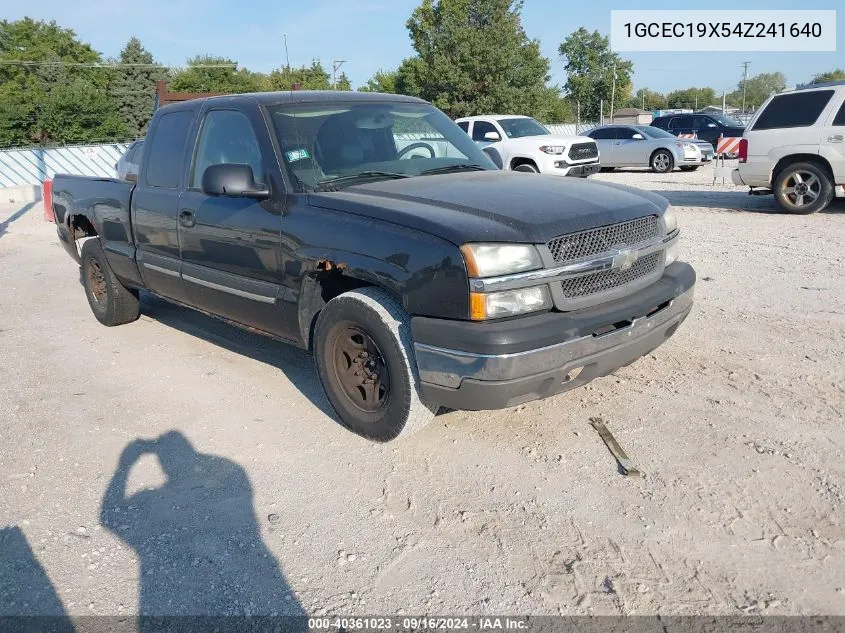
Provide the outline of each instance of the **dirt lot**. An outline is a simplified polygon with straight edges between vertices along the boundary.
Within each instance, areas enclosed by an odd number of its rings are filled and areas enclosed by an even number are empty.
[[[686,258],[698,271],[697,306],[674,338],[652,355],[583,389],[506,411],[443,414],[421,433],[398,443],[375,445],[353,436],[333,421],[307,354],[232,329],[191,311],[148,299],[138,323],[107,330],[93,319],[79,284],[77,268],[57,244],[53,229],[41,220],[41,207],[0,206],[0,524],[5,554],[0,567],[0,611],[64,611],[73,614],[228,612],[606,614],[845,614],[845,203],[808,218],[774,214],[772,198],[752,198],[730,185],[711,187],[708,169],[690,174],[610,173],[597,178],[658,190],[679,208]],[[625,479],[587,420],[601,415],[647,478]]]

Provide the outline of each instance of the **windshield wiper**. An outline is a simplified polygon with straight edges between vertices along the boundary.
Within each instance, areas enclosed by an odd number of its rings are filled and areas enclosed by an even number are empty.
[[[396,179],[409,177],[410,175],[396,172],[378,171],[371,170],[320,181],[315,185],[317,190],[324,188],[330,188],[335,185],[360,179],[373,178],[379,178]]]
[[[486,170],[486,168],[476,164],[462,163],[451,165],[440,167],[420,171],[420,175],[427,175],[441,173],[447,173],[451,171],[466,170]]]

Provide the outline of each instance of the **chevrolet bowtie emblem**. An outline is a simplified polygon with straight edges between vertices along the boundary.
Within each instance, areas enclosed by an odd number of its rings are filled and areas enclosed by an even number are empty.
[[[612,270],[619,272],[623,272],[629,270],[638,259],[640,254],[637,251],[629,249],[620,249],[614,254],[612,262]]]

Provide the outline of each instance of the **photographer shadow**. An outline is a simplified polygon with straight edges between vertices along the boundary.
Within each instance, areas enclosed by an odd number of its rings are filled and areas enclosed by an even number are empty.
[[[135,440],[124,449],[117,469],[103,497],[100,518],[102,524],[137,552],[140,569],[139,613],[143,630],[144,616],[305,616],[305,611],[287,584],[278,562],[262,540],[254,509],[252,489],[245,469],[222,457],[198,453],[182,433],[171,431],[154,440]],[[143,454],[153,454],[167,478],[163,485],[127,496],[127,485],[131,469]]]

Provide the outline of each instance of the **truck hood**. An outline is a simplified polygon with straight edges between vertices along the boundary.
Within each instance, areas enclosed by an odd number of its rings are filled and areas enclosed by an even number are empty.
[[[668,205],[666,199],[654,193],[626,186],[582,179],[491,170],[480,172],[466,172],[381,181],[347,187],[338,192],[309,193],[309,204],[392,223],[428,233],[457,244],[482,241],[528,243],[544,243],[557,236],[654,214],[661,215]]]

